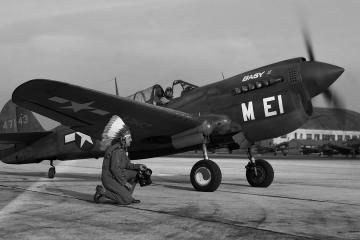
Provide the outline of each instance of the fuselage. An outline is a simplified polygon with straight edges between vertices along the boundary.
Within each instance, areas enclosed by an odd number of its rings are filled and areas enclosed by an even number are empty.
[[[100,150],[98,141],[89,136],[80,134],[76,132],[68,127],[61,125],[51,130],[52,133],[36,141],[26,144],[12,144],[0,151],[0,158],[4,163],[13,164],[23,164],[40,162],[44,160],[67,160],[103,157],[103,151]]]
[[[211,140],[209,144],[212,148],[225,147],[232,149],[247,147],[257,141],[281,136],[297,129],[307,121],[312,113],[312,107],[311,98],[326,90],[341,74],[344,70],[336,66],[319,62],[307,61],[303,58],[294,58],[252,70],[221,81],[191,90],[180,97],[170,101],[165,107],[174,109],[195,115],[207,120],[215,115],[231,121],[231,125],[227,130],[220,133],[214,133],[210,136]],[[165,143],[159,144],[159,148],[152,142],[151,149],[140,143],[143,147],[137,148],[135,145],[130,155],[134,158],[139,158],[169,154],[199,148],[201,144],[183,149],[176,149],[169,143],[165,147]]]

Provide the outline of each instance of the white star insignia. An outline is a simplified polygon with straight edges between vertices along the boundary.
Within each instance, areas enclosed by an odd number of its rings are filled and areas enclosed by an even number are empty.
[[[78,112],[82,110],[93,110],[96,108],[94,108],[90,106],[90,105],[95,102],[93,101],[86,103],[79,103],[72,101],[71,102],[71,106],[61,107],[63,109],[71,109],[75,112]]]
[[[76,132],[81,138],[80,148],[81,147],[82,147],[86,141],[90,143],[91,144],[93,144],[93,142],[90,136],[87,135],[80,132]]]
[[[85,143],[86,142],[90,143],[92,145],[94,144],[92,138],[89,136],[83,133],[79,132],[74,132],[69,134],[68,134],[64,136],[64,142],[65,144],[70,143],[75,141],[77,135],[79,136],[81,140],[80,141],[80,149]]]
[[[54,96],[47,99],[53,102],[55,102],[59,104],[71,104],[70,106],[60,107],[62,109],[69,109],[73,110],[74,113],[78,112],[82,110],[89,110],[93,113],[102,116],[104,116],[109,114],[110,113],[102,109],[98,109],[94,107],[90,106],[96,101],[93,101],[85,103],[80,103],[63,98],[62,97]]]

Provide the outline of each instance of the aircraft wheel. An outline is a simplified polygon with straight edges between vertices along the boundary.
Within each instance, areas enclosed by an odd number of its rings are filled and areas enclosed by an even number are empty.
[[[273,182],[274,176],[274,172],[272,166],[266,161],[262,159],[258,159],[256,160],[255,161],[255,166],[250,163],[249,163],[246,168],[246,176],[247,180],[251,186],[256,187],[268,187]],[[255,172],[255,167],[256,169],[256,175]]]
[[[52,177],[53,179],[56,173],[55,167],[50,167],[48,173],[48,178],[52,179]]]
[[[219,186],[221,182],[222,178],[222,174],[220,169],[218,165],[214,162],[210,160],[200,160],[193,166],[190,175],[190,179],[191,183],[196,190],[204,192],[212,192],[216,190]]]

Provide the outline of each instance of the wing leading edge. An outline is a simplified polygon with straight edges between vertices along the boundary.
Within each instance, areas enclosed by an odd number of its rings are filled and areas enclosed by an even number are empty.
[[[157,136],[171,136],[195,127],[202,123],[195,116],[179,111],[138,102],[129,99],[108,94],[98,91],[58,81],[42,79],[35,79],[24,83],[15,89],[12,96],[12,100],[18,105],[43,115],[70,127],[76,131],[80,131],[100,139],[102,133],[106,125],[112,116],[117,115],[130,127],[134,140],[139,140],[150,137]]]

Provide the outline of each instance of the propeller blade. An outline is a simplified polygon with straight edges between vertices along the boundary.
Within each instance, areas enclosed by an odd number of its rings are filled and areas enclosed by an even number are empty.
[[[311,39],[309,32],[309,30],[307,28],[303,27],[302,32],[304,39],[306,50],[308,55],[309,61],[315,61],[314,53]]]
[[[344,106],[343,102],[340,97],[328,88],[328,89],[323,92],[323,95],[328,104],[330,105],[330,104],[337,108],[343,108]]]
[[[332,91],[331,93],[330,89],[328,89],[324,91],[323,94],[324,97],[327,102],[331,102],[332,98]]]

